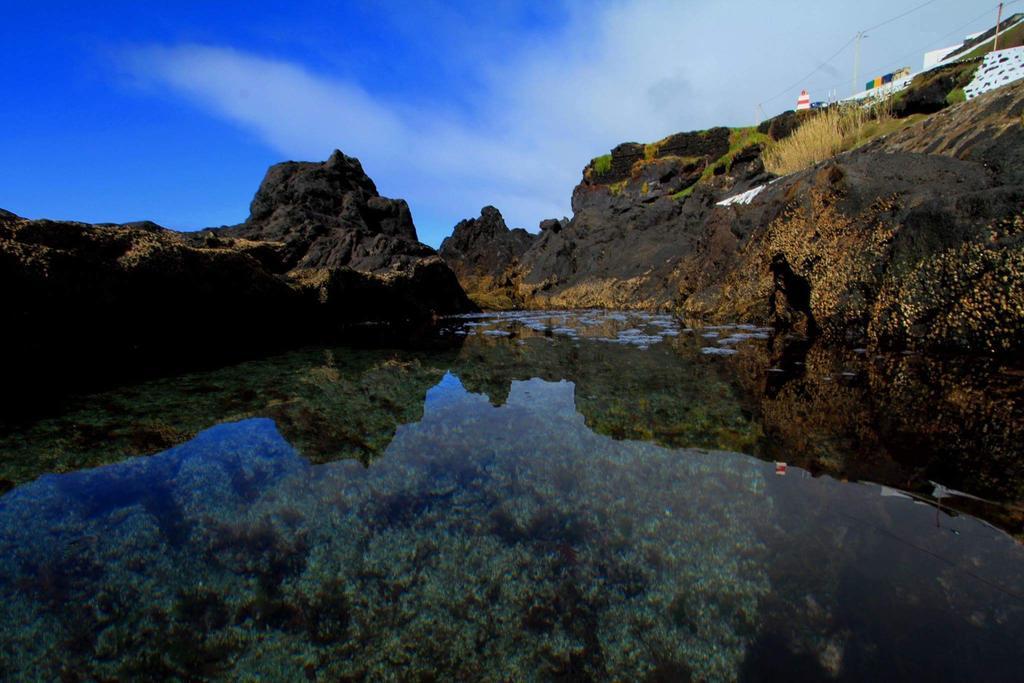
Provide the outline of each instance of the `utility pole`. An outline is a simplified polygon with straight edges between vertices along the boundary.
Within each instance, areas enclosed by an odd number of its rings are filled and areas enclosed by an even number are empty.
[[[859,71],[860,47],[861,39],[868,36],[862,31],[858,31],[856,38],[854,59],[853,72],[852,91],[851,95],[855,95],[860,91],[858,83],[859,79]]]
[[[993,51],[998,51],[998,44],[1000,32],[1001,16],[1004,2],[1000,2],[998,6],[997,19],[993,47]]]

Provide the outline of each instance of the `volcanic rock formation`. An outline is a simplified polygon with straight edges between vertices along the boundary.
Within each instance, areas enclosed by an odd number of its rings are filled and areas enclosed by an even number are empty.
[[[715,128],[708,131],[676,134],[652,144],[625,143],[589,163],[572,195],[573,219],[566,223],[546,221],[528,249],[517,256],[515,268],[501,266],[486,273],[486,262],[461,250],[449,250],[442,246],[441,255],[456,272],[467,291],[477,303],[490,308],[496,300],[523,307],[580,307],[669,308],[673,299],[672,272],[680,256],[697,248],[703,223],[712,205],[716,187],[746,189],[766,179],[759,153],[769,137],[752,129]],[[488,246],[476,243],[476,253],[488,252]]]
[[[509,229],[499,211],[492,206],[486,206],[481,211],[480,217],[463,220],[456,225],[452,235],[442,242],[439,252],[440,256],[450,265],[469,295],[481,297],[479,303],[490,308],[514,308],[519,301],[515,298],[514,274],[518,265],[518,260],[533,243],[536,237],[522,228]],[[493,279],[496,273],[505,275],[504,281]]]
[[[336,150],[326,162],[286,162],[274,165],[267,172],[251,204],[249,218],[242,225],[214,231],[221,235],[282,244],[285,270],[349,267],[364,272],[377,272],[410,265],[420,259],[435,256],[434,250],[419,242],[408,205],[404,200],[380,197],[374,183],[364,172],[359,161]]]
[[[181,233],[150,223],[103,225],[28,219],[0,211],[0,287],[4,291],[0,311],[7,331],[0,342],[11,375],[24,368],[26,385],[37,384],[30,375],[43,369],[59,383],[77,375],[153,369],[250,350],[292,344],[336,333],[363,321],[411,323],[442,314],[474,310],[451,271],[431,248],[419,242],[406,202],[381,197],[357,160],[336,151],[323,163],[286,162],[270,168],[252,203],[250,219],[236,227]]]
[[[1024,84],[1016,84],[941,111],[856,149],[789,176],[775,178],[764,170],[760,153],[771,140],[789,136],[805,117],[787,113],[754,129],[718,129],[670,136],[654,144],[625,143],[587,165],[572,197],[573,219],[559,230],[544,230],[510,268],[500,264],[463,281],[480,304],[493,294],[523,307],[599,307],[665,309],[708,321],[742,321],[763,324],[844,343],[883,347],[998,352],[1024,348]],[[454,251],[442,254],[461,278],[467,264],[464,254]],[[719,203],[748,190],[757,190],[747,202]],[[491,292],[479,288],[493,282]]]

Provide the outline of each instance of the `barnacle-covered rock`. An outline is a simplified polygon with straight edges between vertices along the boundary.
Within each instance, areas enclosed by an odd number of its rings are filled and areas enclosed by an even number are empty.
[[[588,163],[573,194],[574,217],[558,230],[543,230],[513,264],[493,263],[472,275],[484,306],[531,308],[671,309],[709,322],[743,320],[845,344],[987,353],[1019,350],[1024,344],[1024,318],[1019,310],[1022,246],[1018,225],[1024,209],[1024,84],[1013,84],[933,115],[798,173],[777,179],[766,173],[760,158],[763,147],[788,134],[809,115],[785,114],[756,129],[721,129],[673,135],[652,144],[625,143]],[[916,101],[913,89],[907,103],[933,111],[939,107]],[[458,271],[467,261],[454,252],[448,260]],[[970,65],[957,65],[950,73],[959,79]],[[743,201],[720,202],[753,190]]]

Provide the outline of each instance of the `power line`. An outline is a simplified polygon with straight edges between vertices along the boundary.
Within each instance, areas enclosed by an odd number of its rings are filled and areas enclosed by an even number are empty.
[[[899,15],[868,28],[864,29],[860,32],[865,33],[874,30],[893,22],[934,3],[937,0],[927,0],[927,1]]]
[[[889,64],[902,61],[910,57],[921,54],[934,44],[952,35],[956,34],[980,19],[988,15],[996,9],[997,5],[992,5],[982,13],[965,22],[957,27],[938,37],[931,41],[927,45],[890,60],[888,60]],[[886,67],[883,65],[876,68],[867,70],[868,73],[880,71]],[[1004,5],[1014,4],[1023,0],[1010,0],[1009,2],[1005,2]],[[834,84],[827,89],[839,88],[839,85]]]
[[[791,93],[793,89],[805,82],[827,66],[856,40],[858,36],[894,22],[922,9],[927,6],[932,4],[938,0],[928,0],[896,16],[892,17],[861,31],[854,35],[833,54],[822,62],[807,75],[768,98],[761,100],[759,106],[773,101],[786,94]],[[970,21],[965,26],[990,13],[991,8],[983,14],[979,15]],[[1003,5],[1014,4],[1022,0],[1010,0]],[[961,29],[955,29],[945,35],[949,35]],[[899,57],[900,61],[906,57]],[[908,53],[908,56],[915,53]]]
[[[914,55],[923,53],[929,46],[950,36],[958,33],[980,19],[990,14],[999,5],[992,5],[989,9],[950,31],[937,38],[926,46],[914,51],[909,52],[902,56],[898,57],[895,61],[900,61]],[[1003,5],[1012,4],[1021,0],[1011,0]]]
[[[869,521],[830,507],[828,511],[864,525],[896,541],[925,554],[972,578],[1009,597],[1024,602],[1024,595],[1002,584],[984,577],[959,564],[955,561],[915,543],[879,525]]]
[[[819,64],[819,66],[804,77],[795,82],[793,85],[788,86],[772,97],[762,100],[761,104],[768,103],[781,96],[792,91],[796,87],[821,70],[826,66],[836,57],[840,54],[856,40],[856,36],[853,36],[832,55],[828,58]]]
[[[996,6],[992,6],[992,8],[988,9],[983,13],[976,16],[952,30],[935,39],[935,40],[928,44],[931,45],[950,36],[958,33],[980,19],[990,14]],[[902,56],[896,59],[899,61],[913,55],[922,53],[929,46],[925,46]],[[1013,0],[1014,2],[1019,0]]]

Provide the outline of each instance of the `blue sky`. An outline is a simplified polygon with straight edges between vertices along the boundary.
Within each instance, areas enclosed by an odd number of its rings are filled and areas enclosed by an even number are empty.
[[[171,228],[190,229],[241,222],[267,166],[285,159],[324,160],[335,147],[359,158],[384,195],[408,199],[422,240],[436,246],[458,220],[494,203],[512,224],[534,230],[540,219],[570,214],[570,194],[588,160],[625,140],[649,141],[679,130],[754,123],[759,102],[769,115],[791,107],[802,85],[818,99],[834,87],[844,96],[851,89],[852,48],[821,64],[856,32],[922,4],[923,0],[782,0],[470,2],[89,2],[7,2],[0,31],[0,207],[28,217],[118,222],[149,219]],[[861,80],[905,64],[918,69],[922,53],[994,24],[995,3],[933,0],[928,6],[875,31],[863,42]]]

